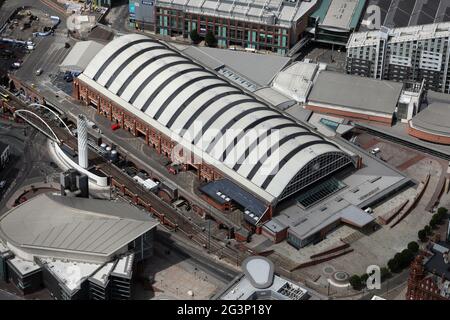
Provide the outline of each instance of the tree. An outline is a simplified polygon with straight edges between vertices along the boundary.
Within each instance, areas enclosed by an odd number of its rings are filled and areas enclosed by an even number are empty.
[[[395,258],[393,258],[389,260],[387,264],[391,272],[397,273],[401,270],[399,266],[398,260]]]
[[[382,267],[380,270],[380,274],[381,280],[382,282],[391,277],[391,273],[387,267]]]
[[[190,38],[194,44],[196,44],[200,42],[201,40],[201,38],[199,34],[198,33],[197,29],[193,29],[190,33]]]
[[[412,251],[410,252],[417,253],[419,250],[419,246],[417,242],[413,241],[414,242],[410,242],[407,247],[407,248]]]
[[[448,213],[448,212],[447,208],[441,207],[440,207],[437,212],[438,216],[442,219],[445,219]]]
[[[214,34],[211,30],[209,30],[206,35],[205,40],[205,42],[207,46],[212,47],[216,46],[217,42],[217,40]]]
[[[418,234],[418,238],[419,238],[421,242],[425,242],[427,239],[427,232],[423,229],[419,231]]]
[[[367,279],[369,278],[369,274],[365,273],[364,274],[360,276],[361,284],[363,285],[367,283]]]
[[[435,217],[433,217],[430,222],[429,225],[431,228],[431,229],[435,229],[438,224],[437,218],[436,220]]]
[[[404,249],[400,254],[397,259],[398,259],[398,263],[400,268],[403,269],[409,266],[410,264],[413,260],[415,255],[414,254],[410,249]]]
[[[431,235],[432,233],[432,228],[428,225],[424,227],[424,231],[425,231],[427,236]]]
[[[360,276],[356,275],[353,275],[353,276],[349,278],[349,282],[353,289],[356,290],[361,290],[363,286],[362,283]]]

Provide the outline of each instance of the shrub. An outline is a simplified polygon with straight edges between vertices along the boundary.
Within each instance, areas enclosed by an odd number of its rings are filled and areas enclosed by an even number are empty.
[[[349,278],[349,282],[350,284],[354,290],[361,290],[363,286],[361,279],[361,277],[357,275],[353,275],[353,276]]]
[[[360,276],[361,283],[362,285],[366,284],[367,280],[369,277],[370,276],[366,273],[364,273],[364,274]]]

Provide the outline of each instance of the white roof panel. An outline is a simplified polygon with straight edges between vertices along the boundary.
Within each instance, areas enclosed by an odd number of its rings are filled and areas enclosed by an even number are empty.
[[[79,76],[77,81],[84,82],[155,128],[218,169],[223,174],[269,202],[273,202],[289,184],[292,177],[302,169],[303,163],[292,159],[307,159],[310,150],[316,150],[314,154],[321,154],[319,145],[329,144],[328,150],[340,153],[350,162],[350,158],[338,148],[303,126],[286,117],[285,115],[223,80],[201,66],[169,48],[153,50],[138,55],[143,47],[153,45],[154,41],[144,36],[126,35],[111,42],[95,57],[86,69],[86,73]],[[268,158],[264,161],[264,167],[257,163],[240,165],[235,163],[245,151],[247,141],[257,141],[255,148],[260,154],[268,151],[269,146],[260,144],[264,139],[246,139],[256,132],[264,133],[284,123],[292,123],[279,129],[281,137],[287,137],[281,146]],[[264,173],[263,167],[275,168],[281,162],[282,170],[273,178]],[[227,146],[236,156],[229,159],[224,163],[221,158]],[[224,132],[227,139],[220,138],[208,148],[209,143],[219,132]],[[191,144],[195,136],[201,140],[195,145]],[[246,128],[251,130],[243,135],[242,130]],[[307,147],[303,148],[303,144],[312,141]],[[206,137],[206,143],[201,143],[202,137]],[[266,192],[269,182],[271,192]],[[189,130],[185,133],[181,133],[182,128]],[[282,159],[288,154],[290,159]],[[236,136],[244,138],[234,140]],[[110,81],[110,86],[105,86]]]

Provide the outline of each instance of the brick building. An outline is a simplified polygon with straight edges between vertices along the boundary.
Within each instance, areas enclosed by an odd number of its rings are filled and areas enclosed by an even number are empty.
[[[418,255],[411,265],[406,296],[406,300],[450,300],[450,272],[449,253],[450,245],[449,243],[441,242],[441,243],[433,245],[429,252]]]

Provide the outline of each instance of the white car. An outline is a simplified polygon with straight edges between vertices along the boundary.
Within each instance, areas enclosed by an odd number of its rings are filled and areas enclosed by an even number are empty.
[[[381,150],[380,148],[375,148],[371,150],[371,153],[374,155],[378,154]]]

